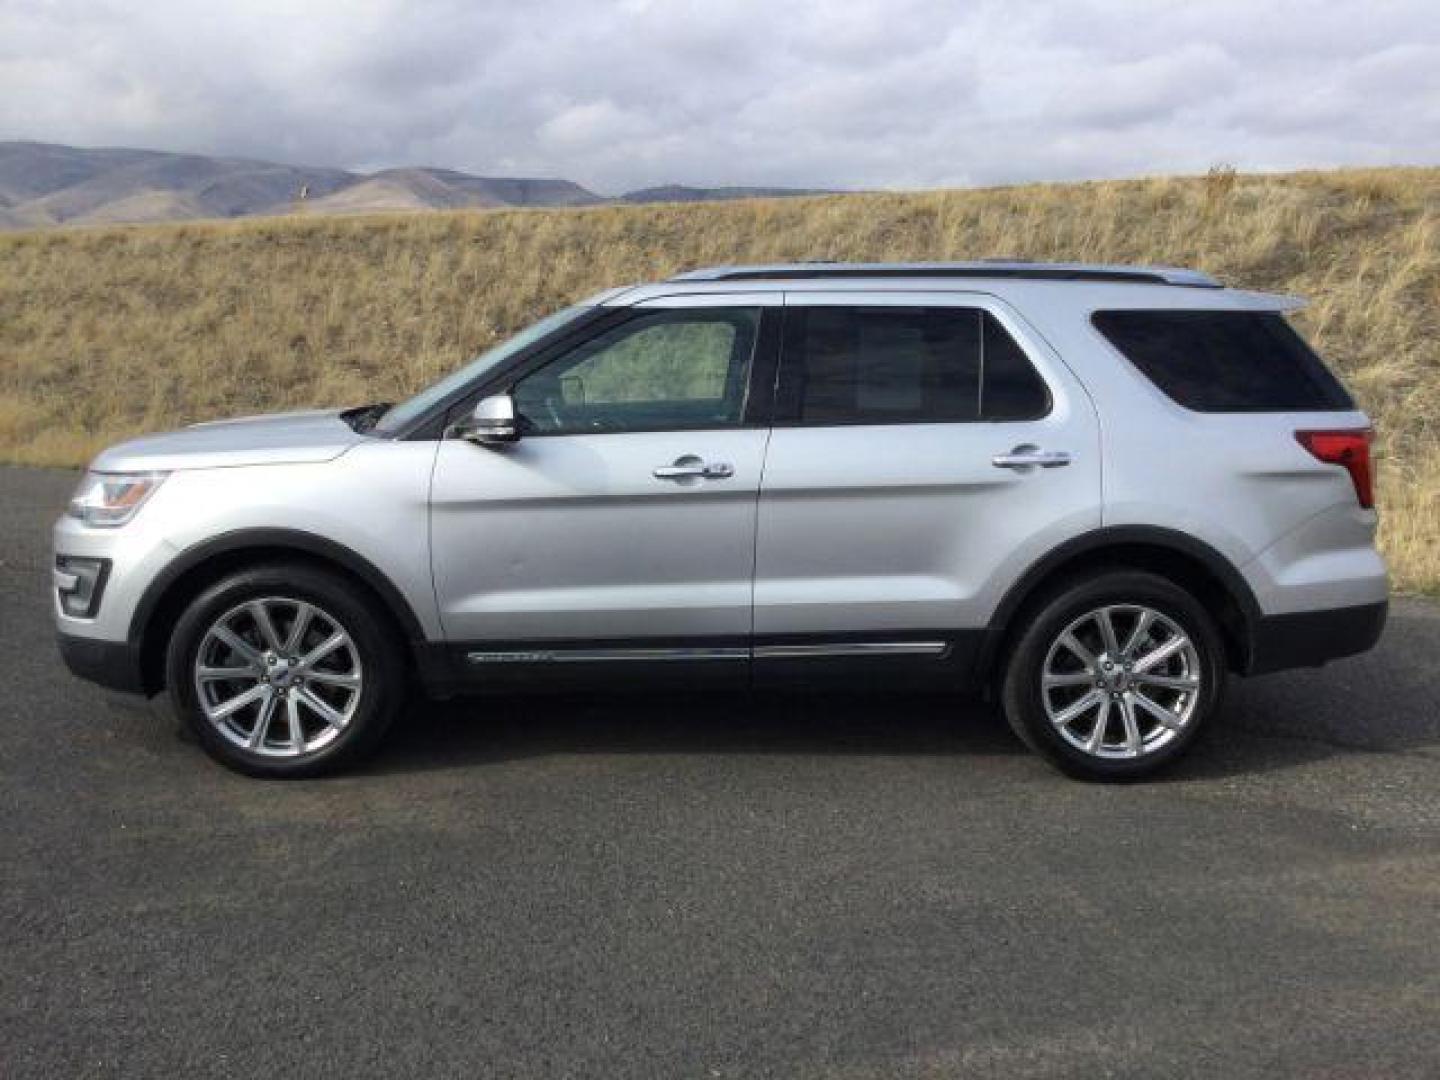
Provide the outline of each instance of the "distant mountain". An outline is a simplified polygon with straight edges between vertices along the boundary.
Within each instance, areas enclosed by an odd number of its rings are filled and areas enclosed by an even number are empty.
[[[307,200],[307,210],[333,213],[483,207],[546,207],[592,205],[605,200],[580,186],[564,179],[477,177],[455,171],[429,168],[397,168],[355,178],[355,182],[321,198]]]
[[[674,184],[669,184],[636,190],[620,196],[620,201],[629,203],[664,202],[694,202],[836,194],[833,189],[807,189],[772,187],[696,187]]]
[[[356,175],[337,169],[295,167],[251,160],[137,150],[88,150],[45,144],[14,142],[0,144],[0,197],[7,201],[6,213],[16,227],[34,227],[72,223],[94,224],[240,216],[283,210],[307,186],[311,195],[325,195],[356,182]]]
[[[702,201],[820,193],[780,188],[662,186],[628,193],[615,199],[602,197],[570,181],[552,178],[483,177],[437,168],[396,168],[365,175],[333,168],[293,166],[246,159],[127,149],[85,149],[31,142],[0,142],[0,228],[38,228],[60,225],[90,225],[240,217],[297,212],[331,214],[469,208],[586,206],[614,202]]]

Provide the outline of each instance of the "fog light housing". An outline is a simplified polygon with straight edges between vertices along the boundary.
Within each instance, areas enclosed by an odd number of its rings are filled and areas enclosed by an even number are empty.
[[[98,610],[105,582],[110,566],[109,559],[87,558],[61,555],[56,557],[53,578],[61,610],[68,616],[78,618],[92,618]]]

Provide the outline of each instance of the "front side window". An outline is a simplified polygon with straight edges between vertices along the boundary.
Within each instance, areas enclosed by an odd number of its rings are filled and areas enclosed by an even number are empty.
[[[759,309],[706,309],[649,312],[589,341],[518,382],[513,391],[517,412],[527,433],[562,434],[727,427],[742,423],[750,367],[759,323]]]
[[[1049,410],[1049,392],[1023,352],[992,314],[975,308],[848,307],[791,307],[786,314],[786,339],[777,413],[779,421],[809,425],[936,423],[1034,419]]]

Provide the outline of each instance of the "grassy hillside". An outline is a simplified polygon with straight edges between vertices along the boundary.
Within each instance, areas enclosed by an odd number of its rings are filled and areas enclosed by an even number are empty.
[[[1007,255],[1043,259],[1164,262],[1198,266],[1234,284],[1304,294],[1313,302],[1297,319],[1379,422],[1384,543],[1400,585],[1440,591],[1440,168],[1113,182],[911,194],[876,194],[702,205],[457,213],[338,219],[289,219],[0,235],[0,461],[78,466],[105,444],[130,434],[233,413],[402,397],[535,317],[592,291],[706,263],[793,259],[944,259]]]

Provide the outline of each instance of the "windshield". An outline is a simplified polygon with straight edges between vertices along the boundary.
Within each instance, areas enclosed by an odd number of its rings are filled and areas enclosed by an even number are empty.
[[[387,410],[374,426],[374,432],[392,434],[402,429],[449,395],[503,362],[516,353],[592,309],[589,305],[579,304],[559,311],[533,324],[502,343],[488,350],[472,361],[409,399]]]

